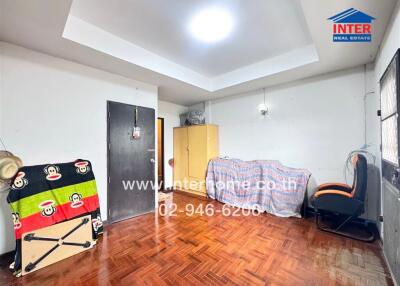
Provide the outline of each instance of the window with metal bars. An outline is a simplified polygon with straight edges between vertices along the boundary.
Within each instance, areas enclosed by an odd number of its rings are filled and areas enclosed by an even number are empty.
[[[382,77],[380,81],[381,111],[381,128],[382,150],[382,160],[383,176],[393,182],[393,176],[395,176],[398,182],[399,172],[399,118],[398,114],[399,106],[399,72],[400,74],[399,65],[399,51],[397,51]]]

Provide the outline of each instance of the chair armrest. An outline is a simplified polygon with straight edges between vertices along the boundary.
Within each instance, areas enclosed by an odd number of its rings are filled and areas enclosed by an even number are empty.
[[[353,215],[357,216],[362,214],[364,210],[364,206],[363,202],[356,199],[352,197],[349,193],[341,191],[333,190],[326,191],[320,191],[315,193],[311,199],[311,203],[314,208],[317,212],[322,211],[326,211],[338,213],[348,215]]]
[[[317,198],[324,195],[338,195],[350,198],[352,198],[352,194],[344,191],[332,189],[330,190],[323,190],[315,192],[313,196],[316,198]]]
[[[346,192],[350,192],[352,191],[352,187],[346,184],[342,183],[327,183],[318,186],[318,191],[329,190],[337,190]]]

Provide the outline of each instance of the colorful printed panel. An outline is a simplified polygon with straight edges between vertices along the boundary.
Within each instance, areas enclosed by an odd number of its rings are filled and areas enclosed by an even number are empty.
[[[93,239],[97,239],[98,236],[103,230],[99,206],[96,183],[90,162],[86,160],[78,160],[70,163],[52,164],[23,167],[19,171],[13,181],[11,189],[8,195],[7,200],[12,211],[15,235],[17,241],[15,262],[13,268],[17,275],[20,271],[20,260],[21,256],[20,249],[20,240],[23,234],[52,225],[82,216],[91,214],[92,219]]]

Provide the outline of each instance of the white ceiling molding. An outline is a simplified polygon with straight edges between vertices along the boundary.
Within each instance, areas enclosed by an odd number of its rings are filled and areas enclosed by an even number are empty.
[[[275,57],[264,60],[259,62],[216,77],[212,79],[212,89],[215,91],[256,79],[268,76],[289,70],[313,63],[318,62],[319,58],[314,45],[310,45],[297,49]]]
[[[318,61],[318,55],[313,44],[255,63],[215,77],[207,77],[144,49],[132,43],[114,35],[92,24],[82,20],[70,14],[68,17],[62,36],[67,39],[131,63],[178,80],[182,81],[210,92],[212,92],[249,81],[313,63]]]
[[[71,61],[158,86],[159,99],[188,106],[209,100],[237,95],[258,89],[357,66],[373,62],[397,0],[351,0],[341,1],[289,0],[285,1],[267,0],[204,0],[176,1],[172,5],[170,1],[158,0],[151,1],[141,0],[101,1],[45,0],[37,1],[15,0],[1,0],[0,11],[8,11],[0,16],[0,40]],[[189,38],[184,29],[188,18],[198,8],[216,2],[228,4],[236,18],[238,30],[222,42],[211,46],[200,45]],[[332,24],[328,18],[350,8],[354,8],[374,17],[372,43],[332,43]],[[74,10],[75,3],[82,5],[81,9]]]
[[[211,91],[211,83],[209,79],[187,68],[181,66],[175,63],[146,50],[93,25],[82,20],[70,14],[68,17],[62,37],[80,44],[134,64],[193,85],[206,90]]]

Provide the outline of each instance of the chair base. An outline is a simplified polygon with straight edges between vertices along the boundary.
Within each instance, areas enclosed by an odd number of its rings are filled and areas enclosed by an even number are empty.
[[[375,233],[368,228],[368,226],[364,225],[360,228],[361,225],[357,224],[358,230],[362,230],[363,233],[355,233],[352,231],[345,230],[346,226],[349,228],[351,221],[357,217],[350,216],[346,216],[344,220],[340,221],[338,224],[331,226],[322,224],[323,215],[317,212],[315,215],[316,217],[316,225],[319,230],[331,233],[345,237],[365,242],[373,242],[376,237]],[[353,230],[356,228],[354,225]]]

